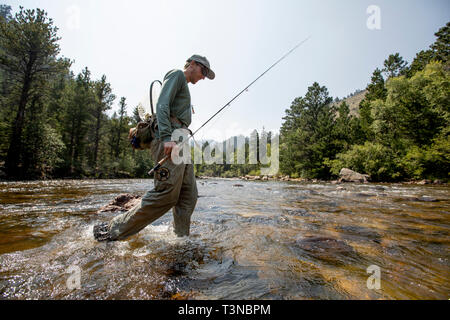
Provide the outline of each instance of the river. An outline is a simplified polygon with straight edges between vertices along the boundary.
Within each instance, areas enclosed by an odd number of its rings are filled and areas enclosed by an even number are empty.
[[[450,295],[449,245],[450,241],[450,188],[446,185],[369,184],[347,184],[246,181],[219,179],[198,180],[199,198],[193,217],[190,237],[177,238],[173,232],[171,211],[125,242],[98,243],[93,239],[92,230],[95,224],[109,220],[118,213],[95,213],[120,193],[142,194],[153,185],[153,180],[138,180],[66,180],[0,183],[0,299],[448,299]]]

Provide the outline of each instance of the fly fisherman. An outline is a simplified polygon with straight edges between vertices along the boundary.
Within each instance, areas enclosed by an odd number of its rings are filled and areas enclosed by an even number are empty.
[[[106,241],[123,240],[138,232],[173,208],[174,226],[174,232],[180,237],[189,235],[191,216],[195,208],[198,196],[193,164],[174,164],[169,158],[155,175],[154,189],[147,192],[142,198],[141,203],[129,211],[116,217],[107,223],[94,226],[94,237],[99,241]],[[191,103],[188,83],[196,84],[200,80],[207,78],[214,79],[216,74],[210,69],[209,61],[204,57],[194,54],[185,64],[184,71],[178,70],[169,71],[165,76],[157,104],[156,112],[158,128],[155,134],[156,139],[151,142],[150,149],[152,159],[156,162],[171,154],[176,142],[172,141],[172,133],[175,129],[188,127],[191,123]]]

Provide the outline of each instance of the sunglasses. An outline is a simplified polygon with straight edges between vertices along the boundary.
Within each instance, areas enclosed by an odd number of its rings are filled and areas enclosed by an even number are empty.
[[[207,67],[202,64],[198,62],[195,63],[197,64],[201,67],[201,71],[203,76],[206,77],[208,73],[208,71]]]

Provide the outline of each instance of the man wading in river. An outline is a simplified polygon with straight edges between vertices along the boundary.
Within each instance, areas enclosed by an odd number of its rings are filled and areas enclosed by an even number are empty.
[[[191,216],[195,208],[198,196],[193,164],[174,164],[170,159],[163,164],[161,170],[165,172],[164,176],[155,174],[155,185],[153,190],[147,192],[143,197],[140,205],[125,213],[116,217],[108,223],[94,226],[94,237],[99,241],[106,241],[123,240],[138,232],[173,208],[174,226],[174,232],[180,237],[189,235],[190,223]],[[188,83],[195,84],[206,77],[212,80],[216,76],[210,68],[210,64],[206,58],[198,55],[193,55],[185,64],[184,71],[178,70],[172,70],[166,74],[158,101],[156,114],[157,118],[158,129],[155,133],[156,138],[151,142],[150,149],[152,159],[157,162],[166,156],[171,155],[172,150],[177,145],[171,139],[173,130],[180,128],[187,128],[191,122],[191,104]]]

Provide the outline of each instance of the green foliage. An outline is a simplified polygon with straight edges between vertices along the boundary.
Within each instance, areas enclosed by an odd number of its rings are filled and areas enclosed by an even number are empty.
[[[366,89],[366,94],[359,107],[359,118],[349,117],[349,109],[345,102],[340,104],[337,109],[322,107],[321,115],[311,116],[313,110],[317,110],[316,105],[307,99],[314,94],[314,86],[309,88],[306,96],[295,99],[285,117],[281,130],[282,138],[280,166],[282,173],[311,178],[320,178],[338,175],[341,169],[345,167],[370,175],[373,181],[393,181],[407,179],[440,178],[448,180],[450,169],[450,148],[449,144],[450,118],[450,88],[448,63],[449,45],[449,23],[436,33],[437,41],[426,51],[420,51],[409,68],[399,53],[391,55],[385,60],[383,70],[376,68]],[[326,88],[321,88],[322,93],[326,94]],[[383,79],[383,72],[389,80]],[[334,116],[330,122],[330,114]]]
[[[435,53],[431,50],[427,50],[425,51],[423,50],[418,53],[417,53],[415,58],[409,67],[407,73],[408,77],[410,77],[415,74],[415,73],[424,69],[426,65],[432,61],[435,57]]]
[[[20,6],[20,11],[11,19],[0,19],[0,66],[3,75],[8,75],[2,78],[8,80],[8,86],[2,88],[9,94],[7,100],[13,107],[9,110],[16,114],[10,121],[11,130],[5,166],[10,177],[23,177],[27,175],[24,169],[28,167],[22,163],[27,160],[24,153],[24,145],[23,136],[26,129],[27,114],[34,111],[29,109],[31,100],[33,105],[42,100],[49,88],[49,83],[55,74],[65,72],[71,64],[67,59],[57,58],[60,50],[58,45],[57,28],[53,26],[53,22],[43,10],[25,10]]]
[[[86,66],[78,76],[69,71],[71,62],[67,59],[59,58],[59,40],[56,28],[43,10],[26,10],[22,8],[13,18],[9,15],[10,7],[1,5],[0,26],[0,105],[0,165],[5,164],[9,178],[24,179],[67,177],[146,177],[151,160],[148,154],[133,151],[128,145],[127,134],[130,128],[130,120],[126,113],[125,97],[121,99],[119,117],[110,118],[106,113],[112,106],[115,96],[104,74],[99,80],[91,80],[91,73]]]
[[[12,6],[2,4],[1,6],[0,4],[0,19],[2,18],[8,21],[9,20],[12,18],[11,13],[10,13],[12,8],[10,7]]]
[[[289,110],[286,110],[286,117],[281,129],[280,162],[280,169],[283,174],[296,175],[305,178],[320,178],[325,179],[330,177],[330,173],[329,168],[324,161],[325,158],[332,158],[338,151],[347,146],[336,139],[336,135],[346,135],[346,129],[342,127],[349,121],[348,116],[349,115],[348,106],[341,104],[341,108],[342,117],[339,121],[339,127],[337,127],[335,118],[336,110],[331,106],[332,98],[328,96],[328,91],[325,87],[321,87],[318,83],[314,83],[308,90],[304,98],[303,97],[295,99]]]
[[[409,77],[413,76],[416,72],[421,71],[425,68],[426,65],[433,61],[439,61],[443,62],[443,64],[448,66],[449,61],[450,47],[450,22],[449,22],[437,32],[435,33],[436,39],[434,43],[429,47],[431,48],[427,50],[423,50],[418,53],[406,72]]]
[[[18,179],[55,178],[63,177],[124,178],[131,177],[148,178],[147,171],[154,164],[148,151],[132,151],[127,138],[129,130],[140,121],[136,108],[131,116],[126,115],[126,98],[122,96],[111,117],[106,112],[112,109],[116,97],[104,74],[100,79],[93,79],[87,66],[77,76],[70,71],[71,60],[60,58],[58,30],[42,9],[26,10],[22,8],[12,18],[10,6],[0,5],[0,165],[10,178]],[[333,104],[326,87],[313,83],[304,96],[295,99],[286,113],[280,132],[280,172],[295,177],[328,179],[338,174],[343,166],[370,175],[373,181],[392,181],[405,179],[439,178],[448,180],[450,169],[450,132],[449,32],[450,22],[435,34],[436,40],[429,49],[419,52],[409,67],[398,53],[391,55],[385,60],[383,69],[376,69],[366,89],[365,97],[359,105],[359,117],[351,115],[348,103]],[[195,164],[195,174],[200,175],[230,177],[261,174],[260,152],[250,155],[249,138],[246,138],[244,146],[246,164]],[[267,136],[269,151],[271,132],[253,132],[251,137],[256,138],[259,152],[259,140]],[[252,158],[258,164],[248,164]]]
[[[448,133],[450,126],[450,82],[449,73],[441,63],[431,62],[423,70],[418,72],[409,79],[403,76],[390,79],[386,85],[387,95],[385,100],[377,99],[370,102],[371,116],[373,120],[370,128],[374,135],[373,142],[368,141],[363,145],[355,145],[347,152],[337,154],[337,159],[327,162],[331,165],[333,174],[337,174],[341,168],[347,167],[356,171],[369,174],[374,181],[389,181],[403,179],[440,178],[448,179],[450,160],[450,153]]]
[[[107,76],[103,75],[100,81],[96,81],[93,83],[91,85],[94,92],[93,96],[93,110],[95,119],[92,124],[90,129],[91,133],[92,140],[94,141],[93,148],[91,154],[90,161],[90,165],[96,169],[98,162],[98,156],[101,146],[100,146],[102,134],[103,125],[106,119],[104,112],[111,109],[111,106],[116,97],[112,94],[112,90],[110,84],[106,81],[106,77]]]
[[[376,100],[371,104],[372,112],[372,116],[375,120],[373,124],[372,128],[376,135],[378,141],[384,141],[391,145],[403,142],[421,146],[430,143],[433,138],[437,135],[448,122],[448,108],[450,101],[449,75],[444,69],[442,64],[433,62],[426,66],[425,70],[418,72],[411,78],[400,77],[390,79],[386,86],[388,93],[386,101]]]
[[[398,77],[396,76],[404,75],[406,70],[407,62],[403,60],[403,58],[398,54],[400,53],[394,53],[396,54],[391,54],[384,62],[384,67],[383,72],[386,74],[387,78]]]
[[[349,107],[344,100],[338,107],[336,116],[332,135],[334,140],[333,144],[336,146],[336,152],[340,151],[344,151],[348,150],[351,145],[357,143],[362,139],[361,124],[360,120],[356,117],[350,115],[350,111]]]
[[[338,175],[340,171],[343,167],[362,173],[369,174],[373,181],[390,181],[400,179],[401,173],[397,163],[395,154],[392,149],[381,144],[369,142],[365,142],[365,145],[353,145],[349,151],[338,154],[336,159],[327,161],[331,167],[331,171],[334,175]]]
[[[371,80],[371,83],[367,86],[365,98],[361,101],[359,115],[360,113],[360,123],[362,131],[362,140],[372,140],[374,135],[371,129],[371,126],[373,122],[371,106],[371,102],[379,99],[384,100],[386,99],[387,91],[385,87],[385,82],[381,70],[377,68],[373,73]]]
[[[40,128],[38,137],[37,143],[33,145],[31,151],[35,158],[34,164],[34,168],[29,168],[28,172],[34,177],[43,178],[48,178],[53,176],[53,171],[59,164],[63,162],[62,156],[65,146],[59,133],[47,124]]]
[[[449,22],[437,32],[436,31],[435,36],[437,37],[436,41],[429,47],[433,50],[435,57],[434,55],[435,60],[440,61],[441,61],[445,64],[447,64],[449,60],[450,54],[450,22]]]

